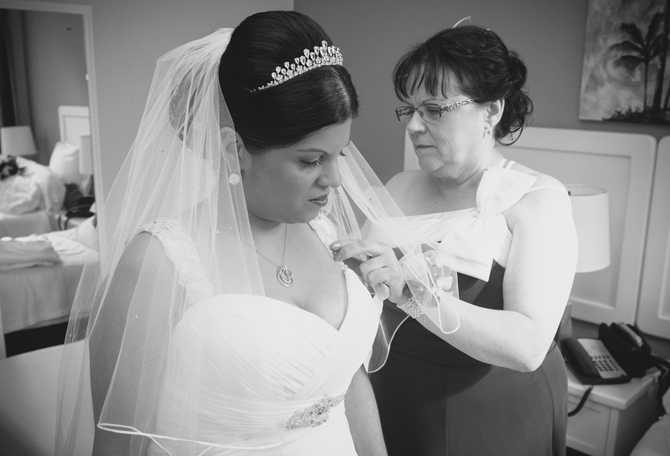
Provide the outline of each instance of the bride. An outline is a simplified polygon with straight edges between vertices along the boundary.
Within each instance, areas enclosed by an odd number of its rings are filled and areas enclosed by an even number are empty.
[[[362,238],[359,227],[398,213],[383,197],[383,187],[350,141],[351,120],[357,115],[358,99],[340,52],[319,25],[296,12],[266,12],[247,17],[235,30],[224,29],[173,50],[160,58],[138,134],[104,206],[100,266],[85,269],[72,314],[61,371],[59,397],[58,454],[74,454],[93,433],[93,454],[254,455],[386,455],[377,410],[365,369],[379,325],[382,298],[399,299],[405,285],[397,259],[390,248],[369,242],[354,248],[349,240]],[[337,239],[358,260],[354,263],[334,260]]]

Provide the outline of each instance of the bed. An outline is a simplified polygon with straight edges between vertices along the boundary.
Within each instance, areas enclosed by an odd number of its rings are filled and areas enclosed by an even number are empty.
[[[0,253],[5,244],[24,246],[48,244],[52,249],[47,250],[50,255],[39,257],[33,263],[13,264],[8,260],[0,259],[0,322],[3,334],[65,322],[69,316],[83,268],[87,261],[96,262],[98,258],[97,235],[94,223],[96,217],[90,217],[75,228],[36,235],[0,240]],[[4,347],[0,347],[0,358],[4,357]]]
[[[79,149],[81,145],[81,136],[90,135],[89,116],[89,108],[85,106],[60,106],[58,110],[60,141],[54,146],[48,167],[22,157],[16,157],[17,165],[24,170],[19,174],[0,180],[0,238],[7,236],[12,237],[45,233],[57,228],[56,217],[66,200],[66,184],[74,183],[78,186],[85,186],[88,177],[79,173]],[[3,151],[3,156],[12,155],[12,150]]]

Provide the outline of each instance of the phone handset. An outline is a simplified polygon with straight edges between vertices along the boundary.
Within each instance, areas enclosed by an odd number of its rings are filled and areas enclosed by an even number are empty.
[[[644,341],[641,336],[634,332],[628,325],[620,323],[613,323],[612,328],[616,331],[626,340],[632,345],[641,348],[644,346]]]

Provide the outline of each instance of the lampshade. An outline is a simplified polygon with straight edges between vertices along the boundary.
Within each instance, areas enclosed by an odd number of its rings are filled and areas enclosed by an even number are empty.
[[[573,185],[566,185],[570,196],[574,221],[576,226],[578,238],[578,260],[576,272],[591,272],[601,270],[609,266],[610,262],[609,198],[606,189],[585,185]]]
[[[38,154],[32,134],[30,126],[13,126],[11,127],[2,127],[0,130],[0,146],[4,155],[18,155],[25,156]]]
[[[92,155],[91,136],[89,135],[80,136],[79,166],[80,173],[85,174],[93,174],[93,164]]]

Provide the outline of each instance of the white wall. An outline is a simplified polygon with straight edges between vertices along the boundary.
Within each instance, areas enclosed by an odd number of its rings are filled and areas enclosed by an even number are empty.
[[[100,137],[102,156],[102,184],[106,195],[134,139],[143,111],[157,59],[170,50],[184,43],[204,36],[222,27],[234,27],[247,16],[258,11],[276,9],[293,9],[293,0],[200,0],[196,2],[179,0],[90,0],[93,10],[93,26]]]
[[[415,43],[451,26],[464,17],[472,16],[472,24],[488,27],[497,32],[510,48],[519,52],[529,70],[528,86],[535,105],[533,126],[650,134],[658,139],[670,133],[670,127],[609,122],[580,121],[578,117],[587,15],[589,0],[448,0],[367,0],[345,1],[321,0],[295,0],[295,9],[310,16],[322,25],[343,53],[345,66],[349,69],[361,99],[361,116],[352,124],[352,138],[382,180],[386,181],[403,168],[403,126],[395,119],[394,108],[399,105],[391,81],[392,70],[399,57]]]
[[[88,94],[84,45],[83,22],[82,15],[33,11],[22,13],[24,18],[23,26],[31,123],[34,137],[39,154],[37,161],[46,165],[56,142],[60,140],[59,125],[57,112],[60,105],[79,105],[88,106]]]

